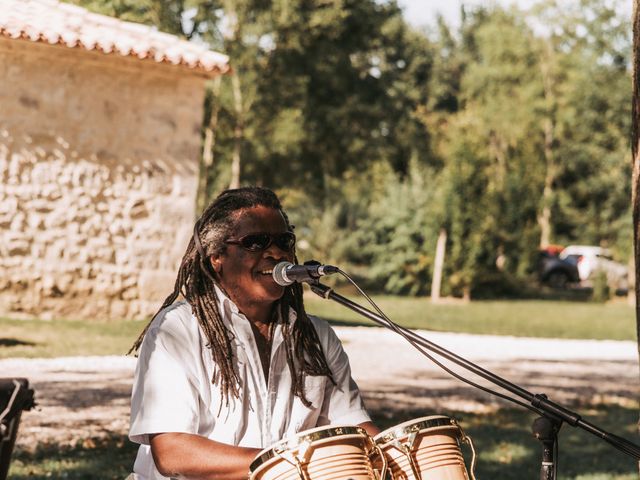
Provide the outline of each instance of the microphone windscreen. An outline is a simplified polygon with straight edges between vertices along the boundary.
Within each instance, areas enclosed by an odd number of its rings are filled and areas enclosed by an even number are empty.
[[[284,261],[279,263],[273,268],[272,275],[273,279],[278,285],[285,286],[289,286],[294,282],[287,277],[285,272],[289,267],[293,265],[292,263]]]

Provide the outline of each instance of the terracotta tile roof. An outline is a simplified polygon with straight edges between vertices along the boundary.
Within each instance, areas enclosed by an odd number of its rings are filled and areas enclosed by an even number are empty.
[[[183,66],[200,72],[223,73],[229,70],[228,56],[209,50],[205,47],[156,30],[152,27],[89,12],[83,8],[56,0],[0,0],[0,36],[46,43],[64,45],[71,48],[80,48],[100,51],[106,54],[115,54],[153,60],[157,62]]]

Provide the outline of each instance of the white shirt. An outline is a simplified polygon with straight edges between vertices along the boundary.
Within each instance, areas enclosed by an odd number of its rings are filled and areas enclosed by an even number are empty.
[[[268,383],[265,378],[250,323],[233,302],[218,290],[220,311],[224,322],[234,337],[231,341],[240,381],[240,396],[237,400],[231,396],[227,405],[218,387],[211,382],[214,364],[206,339],[187,302],[179,302],[169,307],[156,316],[146,334],[140,350],[132,394],[130,440],[141,444],[134,467],[135,479],[165,479],[155,468],[149,445],[149,433],[176,432],[197,434],[221,442],[237,446],[266,448],[285,437],[307,429],[330,424],[355,425],[369,420],[356,384],[352,379],[348,359],[336,334],[326,321],[311,317],[336,386],[325,376],[305,376],[305,395],[313,407],[307,409],[299,399],[291,394],[292,379],[287,363],[281,323],[276,324],[273,334]],[[291,309],[289,323],[297,321],[295,312]]]

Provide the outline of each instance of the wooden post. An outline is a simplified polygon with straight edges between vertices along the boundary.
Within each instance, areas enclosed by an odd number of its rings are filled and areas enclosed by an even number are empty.
[[[445,229],[440,229],[439,236],[437,242],[435,259],[431,290],[431,301],[436,302],[440,299],[440,295],[442,276],[446,247],[447,233]]]
[[[640,352],[640,228],[639,224],[640,220],[640,199],[639,195],[640,179],[640,66],[640,11],[639,0],[634,0],[633,13],[633,70],[632,93],[632,133],[631,137],[632,157],[632,193],[633,227],[634,232],[633,236],[634,246],[635,270],[635,280],[634,284],[635,294],[637,339]]]
[[[631,140],[632,154],[632,198],[634,241],[635,273],[636,311],[636,318],[638,337],[640,342],[640,231],[639,225],[640,219],[640,199],[639,195],[640,171],[640,56],[640,15],[639,0],[634,0],[633,17],[633,70],[632,103],[632,136]]]

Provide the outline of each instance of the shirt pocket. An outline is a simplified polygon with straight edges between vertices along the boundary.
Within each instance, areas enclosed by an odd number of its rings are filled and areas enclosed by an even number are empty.
[[[306,399],[312,404],[309,408],[315,410],[319,410],[322,408],[325,398],[325,391],[327,384],[327,376],[305,376],[305,389],[304,391]]]
[[[324,377],[314,376],[316,377],[307,376],[305,379],[305,397],[310,402],[309,406],[304,405],[300,398],[294,396],[291,415],[292,425],[295,433],[296,433],[316,427],[321,412],[322,406],[324,402],[326,382]]]

